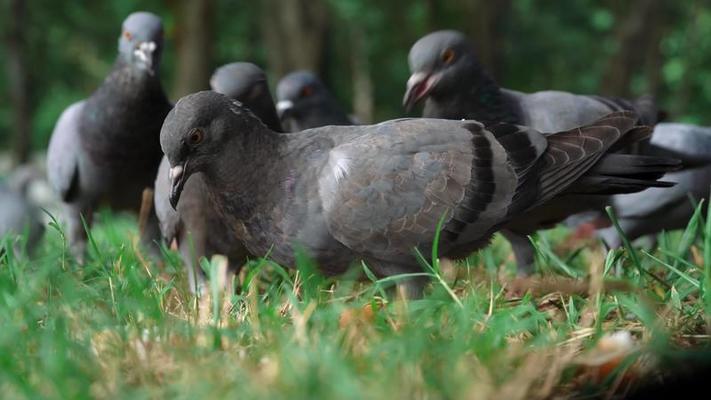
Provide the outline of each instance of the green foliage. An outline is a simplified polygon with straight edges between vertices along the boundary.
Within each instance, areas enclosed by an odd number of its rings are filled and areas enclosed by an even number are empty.
[[[566,245],[568,233],[561,229],[541,234],[533,241],[543,253],[558,254],[555,259],[542,257],[540,267],[553,265],[553,276],[584,276],[596,262],[605,281],[627,282],[631,287],[606,290],[592,295],[559,289],[542,293],[516,294],[496,277],[510,267],[507,244],[501,240],[457,266],[454,279],[433,251],[434,260],[420,255],[432,282],[422,299],[401,303],[388,289],[397,278],[375,279],[371,283],[321,277],[310,259],[300,255],[297,271],[288,271],[266,259],[251,260],[239,278],[224,292],[219,258],[204,263],[212,282],[205,298],[191,296],[177,254],[166,250],[162,259],[148,262],[137,248],[136,225],[129,217],[102,212],[92,236],[92,251],[83,267],[68,259],[62,231],[54,222],[40,248],[31,256],[9,249],[0,258],[0,387],[4,398],[129,398],[142,397],[337,398],[501,398],[522,389],[528,398],[545,396],[543,381],[551,378],[553,394],[598,393],[616,388],[615,380],[629,369],[639,368],[638,360],[651,357],[679,360],[693,355],[673,349],[688,346],[686,337],[703,337],[708,319],[709,259],[698,261],[698,254],[709,254],[709,223],[696,214],[685,234],[667,235],[658,251],[640,251],[633,262],[630,253],[610,253],[603,263],[600,246],[581,252]],[[595,352],[598,340],[616,330],[629,330],[640,345],[610,375],[596,383],[578,377],[586,356]]]
[[[504,86],[525,91],[557,89],[583,93],[599,93],[610,61],[619,49],[619,26],[638,10],[618,2],[585,0],[563,1],[512,0],[500,2],[504,16],[492,26],[495,63],[493,73]],[[165,19],[167,44],[162,70],[163,81],[169,93],[174,82],[176,25],[175,2],[126,0],[78,1],[70,3],[29,2],[28,34],[32,101],[34,106],[33,145],[43,149],[60,112],[71,103],[90,94],[103,78],[113,62],[120,23],[129,12],[141,9],[156,12]],[[409,48],[417,38],[434,29],[451,28],[466,31],[476,42],[480,22],[478,12],[489,2],[456,0],[437,2],[426,1],[320,0],[328,3],[330,23],[323,76],[349,110],[353,93],[352,62],[354,32],[362,32],[368,71],[374,83],[375,120],[383,120],[403,116],[400,104],[408,75],[407,56]],[[711,61],[711,9],[703,6],[704,1],[681,2],[662,0],[663,23],[650,25],[646,37],[652,37],[654,29],[660,29],[662,37],[657,53],[639,61],[628,87],[619,87],[609,95],[640,95],[652,91],[674,119],[706,124],[711,122],[706,110],[711,106],[711,71],[706,68]],[[249,60],[266,67],[267,48],[263,41],[259,1],[216,0],[215,49],[212,62],[216,66],[238,60]],[[0,142],[6,141],[11,121],[10,105],[6,96],[0,96]],[[0,73],[0,94],[7,90],[6,75]],[[280,77],[270,74],[272,87]],[[0,48],[0,59],[5,50]]]

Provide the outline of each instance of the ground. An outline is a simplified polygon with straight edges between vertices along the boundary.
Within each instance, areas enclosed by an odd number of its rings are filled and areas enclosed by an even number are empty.
[[[711,266],[711,227],[700,213],[692,219],[686,232],[660,236],[659,247],[651,252],[620,250],[607,253],[595,239],[576,237],[562,227],[537,236],[539,274],[531,279],[515,279],[508,245],[498,237],[489,248],[457,264],[424,256],[433,281],[423,299],[404,301],[390,287],[396,280],[369,281],[367,267],[355,272],[366,277],[366,283],[351,279],[331,280],[312,274],[313,266],[304,260],[295,273],[265,260],[252,260],[234,280],[225,277],[223,260],[218,257],[204,264],[212,277],[211,290],[199,299],[190,294],[178,255],[166,249],[160,261],[152,260],[138,249],[136,224],[131,217],[103,212],[93,232],[89,260],[80,268],[69,258],[60,226],[49,227],[41,248],[30,256],[7,249],[0,260],[0,391],[3,399],[58,398],[412,398],[520,399],[611,396],[623,396],[646,380],[658,380],[669,357],[686,354],[685,349],[707,349],[709,336],[708,312]]]

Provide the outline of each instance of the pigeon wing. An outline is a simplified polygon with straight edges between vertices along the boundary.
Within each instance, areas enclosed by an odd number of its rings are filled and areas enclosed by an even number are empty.
[[[356,252],[388,260],[412,254],[414,246],[425,250],[431,245],[439,219],[444,217],[446,241],[452,243],[459,235],[478,238],[506,218],[513,203],[518,199],[533,166],[545,147],[545,141],[539,133],[541,150],[531,146],[529,140],[521,141],[529,151],[519,151],[515,138],[529,134],[514,127],[508,139],[497,139],[478,122],[411,119],[376,125],[371,132],[331,150],[328,161],[319,179],[319,193],[323,204],[325,220],[331,234],[339,241]],[[502,142],[513,147],[513,153]]]
[[[70,201],[76,196],[79,182],[78,153],[80,148],[79,127],[79,120],[84,104],[84,100],[71,105],[63,112],[54,128],[49,144],[47,156],[48,179],[55,191],[59,194],[63,201]]]

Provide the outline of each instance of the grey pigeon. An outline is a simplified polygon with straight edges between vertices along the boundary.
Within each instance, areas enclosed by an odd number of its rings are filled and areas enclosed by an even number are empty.
[[[461,119],[474,119],[487,125],[503,122],[528,126],[543,132],[556,132],[587,124],[611,112],[631,109],[639,114],[641,123],[647,125],[656,123],[659,112],[653,102],[646,97],[635,103],[623,99],[589,95],[580,95],[559,91],[542,91],[529,94],[501,88],[480,64],[473,45],[462,33],[450,30],[432,32],[421,38],[412,46],[409,55],[410,76],[403,102],[408,108],[421,101],[425,102],[423,116],[430,118]]]
[[[284,76],[279,82],[277,88],[277,111],[286,130],[290,132],[294,132],[329,125],[351,125],[354,123],[343,110],[335,98],[321,80],[311,72],[305,71],[297,71]]]
[[[663,230],[680,229],[686,227],[694,211],[692,200],[708,199],[711,188],[711,165],[701,163],[695,168],[689,168],[664,175],[663,180],[677,183],[674,187],[665,189],[651,188],[637,193],[612,196],[612,205],[621,227],[631,241],[643,236],[659,233]],[[663,123],[656,125],[651,141],[654,146],[682,154],[689,158],[696,158],[702,161],[706,160],[711,153],[711,128],[679,123]],[[598,232],[609,247],[614,248],[621,246],[621,239],[615,228],[611,226]]]
[[[635,186],[657,186],[656,178],[662,174],[640,168],[637,174],[616,167],[608,152],[646,137],[650,129],[635,126],[636,115],[624,112],[610,115],[592,125],[546,136],[533,129],[504,124],[486,128],[478,122],[431,119],[401,119],[373,125],[323,127],[290,134],[277,134],[266,127],[248,109],[220,94],[208,90],[181,98],[166,119],[161,132],[161,145],[171,165],[171,205],[176,206],[189,176],[199,171],[204,174],[208,194],[234,237],[243,242],[252,255],[266,255],[284,266],[294,266],[294,251],[299,249],[315,260],[325,274],[339,274],[361,259],[379,276],[422,271],[412,251],[415,246],[428,255],[439,219],[445,218],[439,249],[442,256],[462,257],[486,245],[492,234],[517,215],[566,193],[625,189],[627,182]],[[410,295],[418,295],[422,280],[406,285]],[[645,156],[623,155],[643,160]]]
[[[409,54],[409,63],[411,72],[403,102],[408,109],[418,102],[425,101],[423,117],[453,119],[474,119],[487,126],[502,122],[528,126],[542,132],[557,132],[588,124],[612,111],[635,110],[640,116],[640,122],[647,125],[656,123],[658,111],[650,99],[642,98],[636,104],[624,99],[575,94],[559,91],[545,91],[529,94],[502,88],[485,72],[478,60],[473,46],[462,33],[446,30],[429,34],[418,40],[412,47]],[[540,229],[549,227],[571,215],[590,209],[602,208],[608,199],[604,196],[587,194],[580,196],[559,198],[541,208],[529,212],[516,218],[502,233],[511,243],[520,274],[528,274],[532,272],[534,261],[534,248],[526,236]]]
[[[270,93],[266,74],[262,69],[253,63],[245,62],[235,62],[220,67],[215,71],[210,80],[212,90],[223,94],[233,99],[240,101],[244,104],[264,122],[267,126],[276,131],[283,131],[275,107],[274,101]]]
[[[15,173],[8,178],[8,183],[0,182],[0,238],[8,238],[14,243],[13,247],[16,252],[22,250],[18,247],[20,235],[26,235],[26,248],[28,252],[32,252],[41,238],[45,229],[40,217],[40,210],[28,199],[26,190],[29,186],[29,176],[23,176],[18,179]]]
[[[244,263],[247,253],[244,247],[240,242],[225,234],[228,230],[207,196],[207,190],[202,173],[194,173],[186,183],[179,203],[176,210],[170,204],[169,197],[171,188],[169,174],[170,167],[167,158],[163,157],[156,180],[154,202],[163,237],[170,243],[175,241],[187,268],[190,290],[198,292],[204,287],[204,276],[199,265],[200,258],[204,256],[208,258],[215,254],[222,254],[228,257],[230,267],[234,271]],[[268,86],[266,75],[258,66],[244,61],[225,65],[217,69],[210,80],[212,89],[241,102],[251,110],[271,129],[275,131],[282,130]]]
[[[100,204],[107,204],[116,209],[137,210],[141,205],[141,194],[145,187],[152,187],[162,154],[159,143],[160,127],[171,106],[161,86],[158,70],[163,44],[163,27],[157,15],[145,12],[137,12],[128,16],[123,25],[118,45],[118,55],[110,74],[90,97],[67,108],[60,117],[52,134],[47,155],[48,179],[65,206],[69,242],[73,253],[79,258],[83,258],[87,237],[81,221],[82,215],[90,227],[93,212]],[[142,237],[144,244],[160,238],[157,220],[152,213]]]

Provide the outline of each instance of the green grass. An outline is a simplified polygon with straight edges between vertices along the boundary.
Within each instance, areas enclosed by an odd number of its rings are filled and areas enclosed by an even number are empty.
[[[130,217],[103,213],[94,229],[87,263],[80,267],[69,259],[59,227],[49,227],[41,247],[31,257],[8,250],[0,260],[0,391],[2,399],[67,398],[356,398],[502,398],[515,399],[620,393],[655,370],[659,362],[688,348],[707,347],[711,291],[711,217],[696,213],[686,232],[661,235],[659,248],[648,251],[630,248],[606,254],[595,241],[573,241],[562,227],[536,237],[542,280],[513,280],[513,264],[507,244],[497,237],[492,246],[455,265],[423,255],[426,272],[434,278],[423,299],[404,302],[392,294],[393,279],[377,280],[364,269],[365,282],[329,279],[313,274],[314,265],[300,256],[298,272],[285,270],[266,260],[252,260],[224,294],[220,259],[204,263],[214,282],[209,296],[198,299],[190,295],[178,255],[167,250],[160,262],[150,261],[136,248],[136,225]],[[604,375],[592,366],[615,356],[604,348],[607,334],[619,330],[629,331],[636,340],[612,374]]]

